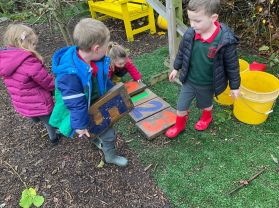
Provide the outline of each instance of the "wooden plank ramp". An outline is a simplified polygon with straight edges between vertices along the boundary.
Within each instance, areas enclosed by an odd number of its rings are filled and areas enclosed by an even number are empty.
[[[130,82],[127,85],[125,82],[125,86],[130,93],[134,95],[131,99],[134,105],[134,107],[129,114],[132,119],[136,124],[136,125],[146,137],[146,138],[150,140],[155,138],[166,131],[170,127],[175,124],[176,118],[176,110],[171,107],[168,103],[154,93],[149,89],[145,89],[144,87],[138,86],[136,83]],[[135,92],[140,92],[140,93],[136,94]],[[143,92],[139,91],[144,90]]]

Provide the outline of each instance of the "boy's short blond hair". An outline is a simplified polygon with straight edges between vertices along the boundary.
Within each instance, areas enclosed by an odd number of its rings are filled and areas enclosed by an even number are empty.
[[[190,0],[188,5],[187,10],[191,11],[198,12],[201,10],[204,10],[205,14],[209,16],[213,15],[214,14],[218,14],[220,5],[220,0]]]
[[[108,41],[110,37],[110,33],[108,29],[105,25],[105,24],[100,21],[90,18],[86,18],[79,21],[74,30],[73,36],[75,44],[76,45],[82,50],[88,51],[93,45],[100,45],[100,46],[104,45],[106,41]]]

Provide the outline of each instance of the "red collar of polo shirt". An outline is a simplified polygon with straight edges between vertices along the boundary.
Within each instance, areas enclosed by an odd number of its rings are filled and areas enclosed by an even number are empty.
[[[216,29],[211,36],[212,37],[210,37],[207,39],[206,40],[202,38],[200,34],[198,33],[195,34],[195,36],[194,40],[199,40],[204,43],[206,42],[209,43],[213,42],[213,41],[218,34],[220,30],[220,23],[217,21],[214,22],[214,23],[217,28]]]
[[[93,68],[93,76],[96,77],[98,71],[98,67],[97,66],[94,62],[95,61],[91,61],[90,64],[91,68]],[[86,62],[81,56],[79,53],[79,49],[77,52],[79,58],[86,63]]]

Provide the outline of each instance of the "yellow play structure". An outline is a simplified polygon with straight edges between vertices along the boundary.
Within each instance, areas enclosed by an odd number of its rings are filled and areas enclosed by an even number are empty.
[[[144,0],[104,0],[100,1],[92,0],[88,0],[88,2],[92,18],[102,20],[106,19],[111,17],[123,20],[125,26],[126,34],[128,41],[134,41],[134,35],[145,31],[149,29],[151,34],[156,33],[156,29],[155,24],[153,8]],[[142,18],[147,16],[148,24],[135,29],[132,28],[131,22],[138,19]]]

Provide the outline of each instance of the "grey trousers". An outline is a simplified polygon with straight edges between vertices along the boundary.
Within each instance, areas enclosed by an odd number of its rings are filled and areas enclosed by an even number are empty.
[[[41,121],[41,123],[42,121],[47,130],[48,134],[50,140],[55,140],[57,138],[56,129],[49,124],[50,115],[44,115],[46,116],[41,116],[30,118],[36,123]]]
[[[182,86],[180,92],[177,105],[177,110],[180,111],[187,111],[190,107],[191,103],[194,98],[196,98],[198,108],[203,109],[212,106],[213,102],[214,90],[213,85],[203,86],[196,85],[187,80]]]
[[[105,152],[109,150],[114,149],[115,147],[116,134],[114,129],[112,128],[107,129],[106,131],[99,135],[99,137],[97,138],[92,139],[92,143],[93,141],[95,144],[99,142],[101,143],[102,149]]]

